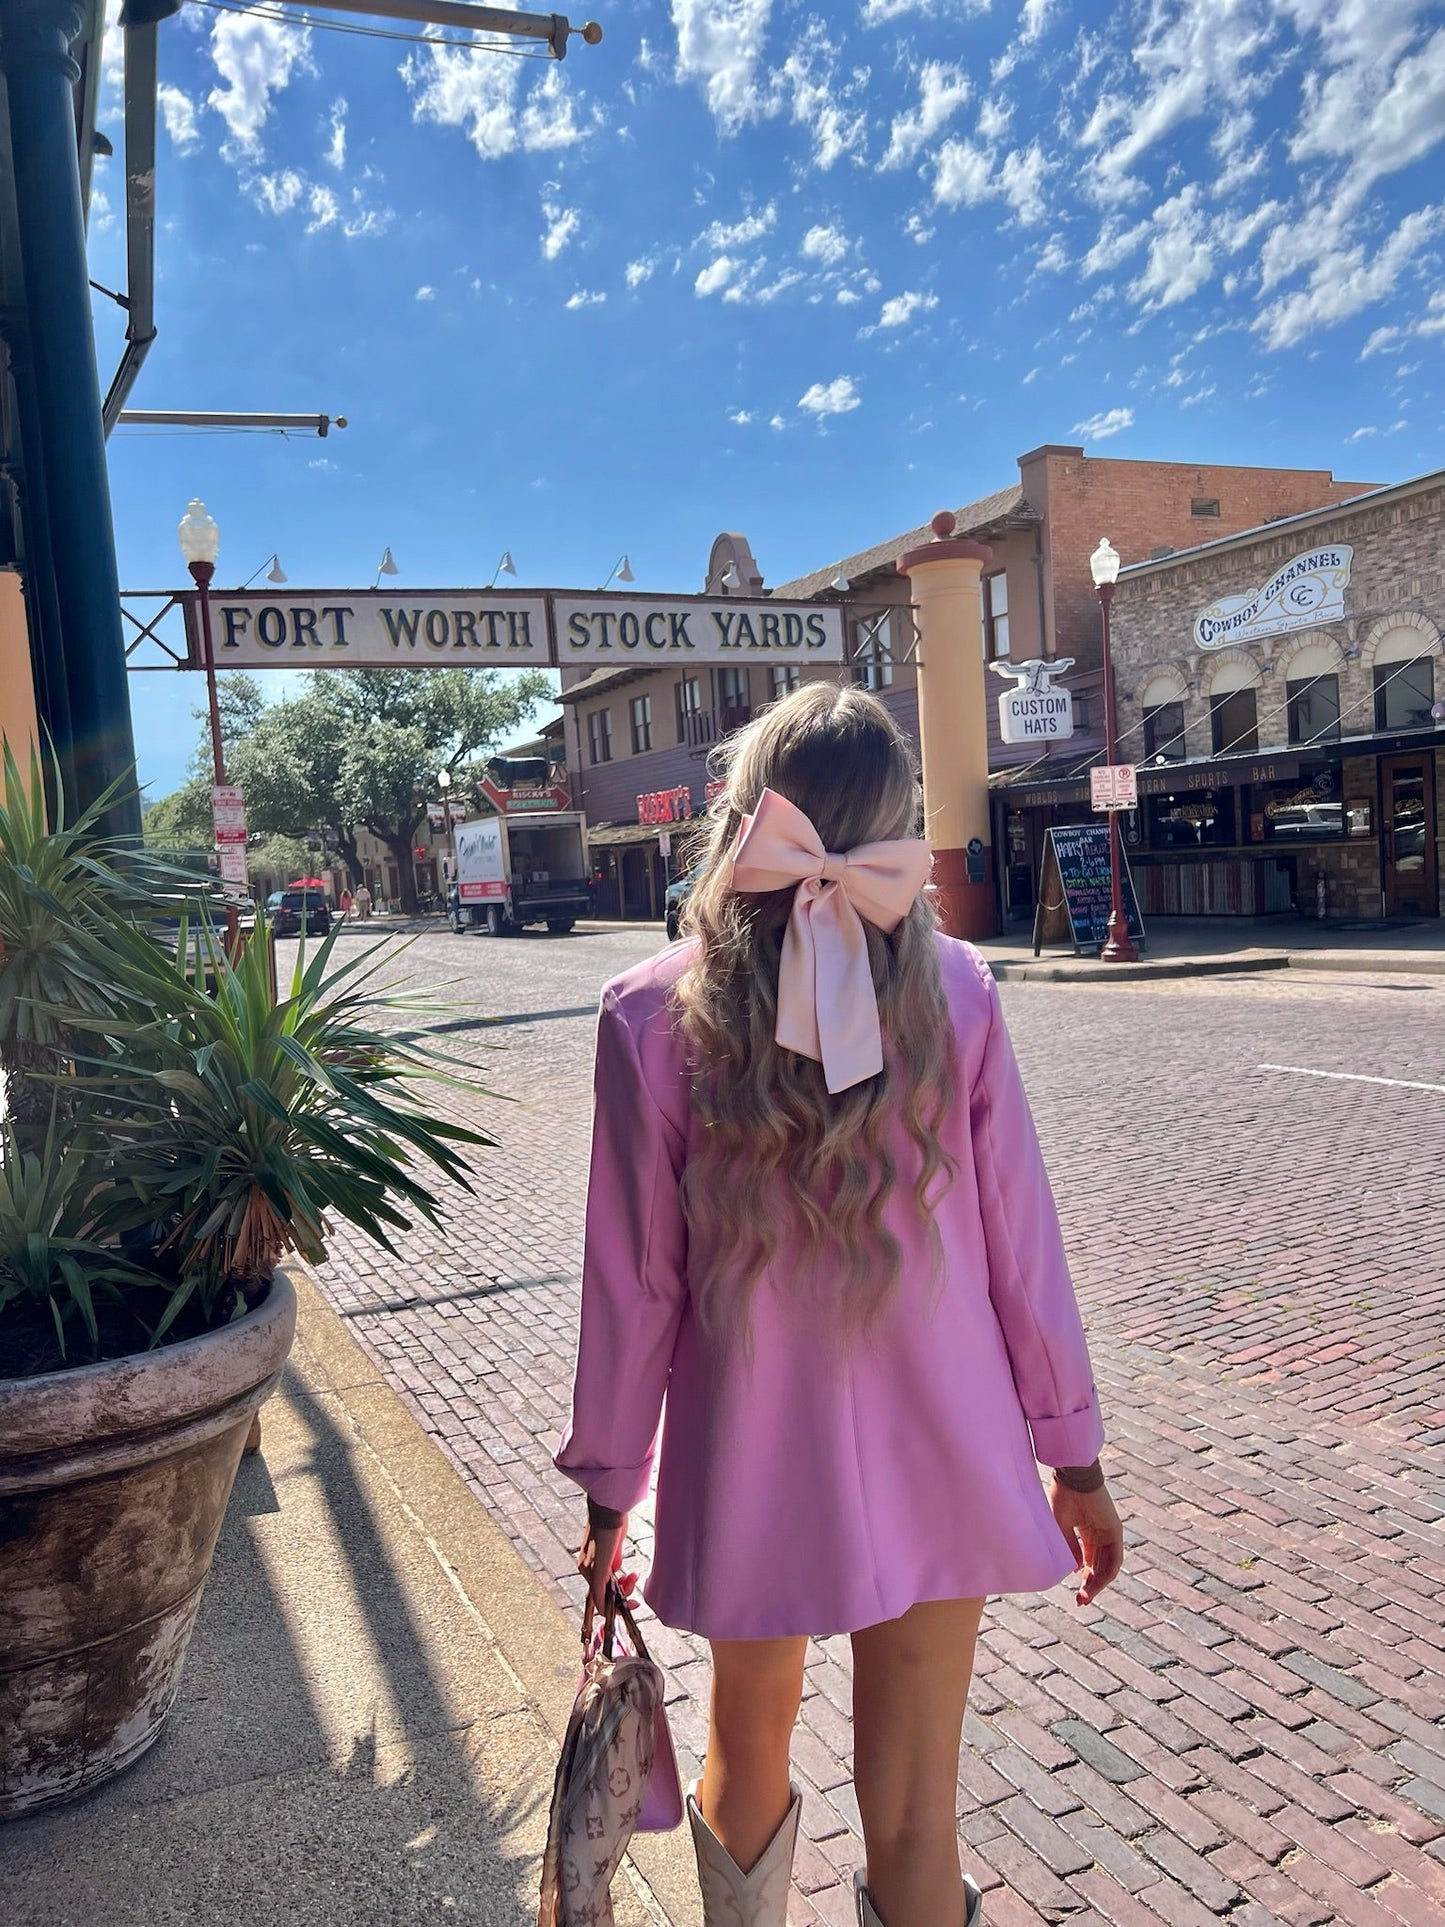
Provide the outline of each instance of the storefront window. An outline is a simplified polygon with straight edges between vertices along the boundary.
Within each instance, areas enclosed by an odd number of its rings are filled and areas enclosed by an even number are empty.
[[[1179,796],[1153,796],[1147,800],[1149,845],[1152,850],[1185,849],[1233,846],[1236,841],[1234,792],[1231,788]]]
[[[1340,733],[1340,708],[1339,677],[1334,674],[1326,674],[1299,681],[1287,682],[1287,701],[1289,741],[1296,744],[1338,740]]]
[[[1252,688],[1231,691],[1210,701],[1212,746],[1215,754],[1256,751],[1258,747],[1256,691]]]
[[[770,671],[772,696],[776,699],[798,688],[801,683],[801,666],[796,663],[771,664]]]
[[[1428,727],[1432,720],[1430,712],[1434,699],[1433,676],[1433,659],[1427,656],[1409,662],[1393,662],[1375,667],[1374,673],[1376,728],[1383,731]]]
[[[1338,772],[1332,769],[1322,772],[1309,782],[1253,786],[1249,792],[1250,841],[1294,844],[1303,841],[1332,840],[1344,835],[1344,814],[1340,796]]]
[[[1144,745],[1146,759],[1161,756],[1169,760],[1179,760],[1185,756],[1184,731],[1185,727],[1183,703],[1175,701],[1144,708],[1143,717]]]

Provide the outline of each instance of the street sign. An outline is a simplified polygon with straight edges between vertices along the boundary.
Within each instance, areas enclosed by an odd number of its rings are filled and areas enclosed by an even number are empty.
[[[1068,690],[1056,687],[1053,679],[1073,667],[1074,658],[1055,658],[1016,662],[1006,659],[990,662],[990,670],[1013,681],[1014,685],[997,699],[1001,739],[1008,744],[1067,739],[1075,733],[1072,697]]]
[[[1136,808],[1138,800],[1136,770],[1133,765],[1105,765],[1091,769],[1091,804],[1094,811],[1107,811]]]
[[[249,881],[245,845],[223,844],[219,852],[219,874],[224,882],[243,886]]]
[[[238,786],[218,785],[212,788],[213,829],[215,842],[219,846],[234,844],[244,846],[247,836],[243,791]]]

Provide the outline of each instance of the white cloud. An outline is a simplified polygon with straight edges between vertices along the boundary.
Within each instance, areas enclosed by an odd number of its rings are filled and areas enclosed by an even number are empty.
[[[857,393],[853,380],[845,375],[826,383],[813,383],[798,401],[798,407],[820,419],[853,411],[861,405],[861,398]]]
[[[671,13],[677,36],[676,78],[701,82],[708,106],[722,134],[730,134],[767,112],[767,103],[755,83],[772,7],[772,0],[671,0]]]
[[[1414,6],[1395,0],[1341,0],[1328,21],[1320,21],[1322,75],[1318,66],[1304,77],[1304,110],[1289,152],[1294,160],[1325,157],[1347,161],[1345,192],[1353,203],[1375,182],[1418,161],[1445,137],[1445,28],[1438,30],[1422,48],[1407,52],[1414,28]]]
[[[544,260],[555,260],[571,241],[580,227],[580,212],[575,208],[565,208],[545,197],[542,202],[542,212],[546,225],[541,242],[541,248]]]
[[[951,207],[978,205],[992,193],[992,165],[990,155],[967,140],[950,139],[939,148],[935,157],[934,199],[940,205]]]
[[[1085,441],[1102,441],[1131,427],[1134,420],[1133,409],[1126,407],[1118,407],[1097,413],[1074,425],[1071,432]]]
[[[200,143],[196,103],[180,88],[164,82],[157,87],[157,102],[168,137],[179,154],[191,153]]]
[[[856,305],[861,301],[862,297],[858,291],[847,287],[840,287],[836,293],[836,300],[838,304],[847,306]]]
[[[1213,276],[1214,253],[1205,218],[1199,206],[1201,192],[1197,183],[1190,183],[1181,193],[1155,210],[1146,265],[1127,290],[1130,297],[1151,313],[1188,299]]]
[[[642,257],[627,263],[625,271],[625,278],[628,288],[636,288],[652,277],[657,264],[655,257]]]
[[[98,187],[93,187],[90,199],[90,226],[97,232],[104,232],[114,226],[114,214],[108,195]]]
[[[414,299],[419,302],[433,302],[436,298],[437,291],[434,286],[422,285],[417,288]]]
[[[347,143],[347,121],[348,103],[344,97],[338,97],[330,111],[331,138],[324,157],[328,165],[339,172],[345,168]]]
[[[697,239],[715,254],[749,245],[771,231],[776,223],[777,208],[774,201],[761,210],[750,211],[733,223],[714,221]]]
[[[1044,36],[1056,0],[1024,0],[1020,30],[1020,40],[1026,44],[1036,43]]]
[[[1009,152],[996,169],[993,154],[964,139],[944,141],[935,154],[934,200],[941,206],[974,206],[990,199],[1004,199],[1022,225],[1034,225],[1043,219],[1047,209],[1043,192],[1044,182],[1052,167],[1038,143]]]
[[[1021,380],[1021,385],[1031,385],[1036,379],[1040,372],[1039,368],[1035,366],[1028,371]]]
[[[736,425],[743,426],[752,424],[755,419],[754,413],[746,409],[737,409],[728,412],[728,419]]]
[[[993,142],[1001,138],[1007,130],[1013,116],[1011,105],[994,97],[984,101],[979,111],[977,131],[983,140]]]
[[[1036,273],[1062,273],[1070,264],[1070,258],[1064,245],[1062,234],[1053,234],[1040,252],[1035,263]]]
[[[698,273],[694,285],[696,294],[704,297],[718,292],[725,287],[737,271],[738,263],[731,257],[723,254]]]
[[[333,190],[324,184],[314,183],[309,186],[307,193],[307,204],[310,217],[306,225],[305,233],[315,233],[338,223],[341,217],[340,205]]]
[[[1150,223],[1146,219],[1126,228],[1118,219],[1109,219],[1105,224],[1093,245],[1085,255],[1081,264],[1084,275],[1090,276],[1109,271],[1118,266],[1139,248],[1149,233]]]
[[[576,97],[569,92],[560,67],[550,67],[518,108],[523,63],[514,59],[484,56],[432,43],[425,52],[409,56],[400,69],[412,96],[412,119],[463,129],[482,160],[493,160],[520,151],[548,152],[578,143],[597,123],[599,117],[594,109],[585,125],[579,121]],[[481,48],[511,45],[486,35],[474,35],[473,44]]]
[[[1380,431],[1377,426],[1362,426],[1345,437],[1345,441],[1352,444],[1379,435]]]
[[[279,216],[298,206],[302,201],[306,187],[305,177],[293,169],[285,169],[269,175],[258,175],[246,180],[245,190],[256,205],[265,212]]]
[[[861,19],[864,26],[883,26],[908,15],[961,14],[966,17],[989,12],[990,0],[863,0]]]
[[[821,20],[811,19],[781,69],[780,84],[791,96],[791,121],[809,131],[813,143],[812,166],[826,172],[847,154],[859,152],[867,138],[867,109],[858,102],[864,98],[870,75],[866,68],[856,69],[848,82],[840,78],[837,69],[838,50],[829,40]]]
[[[916,108],[893,119],[888,146],[879,165],[884,170],[900,168],[911,162],[944,127],[970,96],[971,85],[962,68],[954,64],[933,60],[924,63],[918,73],[919,101]]]
[[[226,121],[236,155],[259,154],[261,132],[270,114],[271,96],[288,85],[294,72],[311,72],[310,30],[251,15],[225,13],[215,21],[209,51],[223,85],[210,90],[206,100]]]
[[[1189,408],[1202,404],[1215,394],[1217,388],[1213,383],[1195,391],[1188,395],[1180,398],[1180,408]]]
[[[831,225],[816,225],[805,232],[799,251],[804,258],[817,262],[824,266],[833,266],[843,259],[851,249],[852,243],[841,229]]]
[[[599,305],[606,303],[607,295],[602,291],[577,290],[568,299],[564,305],[567,310],[576,310]]]
[[[925,245],[932,238],[935,231],[917,211],[907,217],[904,227],[905,233],[919,245]]]
[[[786,418],[780,414],[774,414],[769,420],[769,427],[776,431],[783,431],[788,425]]]
[[[1378,353],[1388,351],[1398,346],[1403,337],[1403,330],[1395,326],[1382,326],[1373,331],[1364,344],[1359,359],[1363,360],[1368,359]]]
[[[935,308],[938,304],[938,297],[934,294],[915,291],[908,291],[883,303],[877,327],[881,329],[894,329],[902,327],[917,313]]]
[[[1422,247],[1445,227],[1445,204],[1421,208],[1406,216],[1368,260],[1363,242],[1333,244],[1318,258],[1305,288],[1281,297],[1262,310],[1254,325],[1271,349],[1290,348],[1316,330],[1345,320],[1392,292],[1404,270]]]

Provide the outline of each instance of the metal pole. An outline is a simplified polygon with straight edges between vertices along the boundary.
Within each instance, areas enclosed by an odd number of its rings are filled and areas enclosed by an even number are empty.
[[[1123,855],[1120,810],[1111,808],[1108,813],[1111,893],[1111,911],[1106,942],[1102,951],[1102,960],[1112,962],[1136,962],[1138,958],[1129,931],[1123,887]],[[1116,762],[1116,718],[1114,681],[1112,665],[1110,615],[1114,584],[1104,583],[1098,586],[1103,622],[1103,671],[1105,706],[1106,759],[1111,768]]]
[[[133,776],[135,762],[99,386],[90,305],[76,133],[74,87],[80,72],[69,50],[81,27],[81,8],[71,0],[9,0],[0,13],[0,59],[5,75],[19,247],[24,277],[36,446],[24,450],[27,464],[39,454],[43,494],[30,497],[29,514],[41,518],[53,558],[53,591],[60,630],[58,653],[68,713],[55,714],[48,676],[41,683],[42,725],[53,735],[71,807],[82,810],[117,783]],[[132,789],[112,803],[100,828],[108,835],[139,836],[141,824],[139,795]]]
[[[214,572],[214,563],[195,560],[187,565],[196,584],[207,688],[209,719],[213,757],[214,779],[217,786],[225,786],[227,782],[209,608],[209,591]],[[239,910],[228,896],[225,901],[226,953],[234,961],[240,953]]]

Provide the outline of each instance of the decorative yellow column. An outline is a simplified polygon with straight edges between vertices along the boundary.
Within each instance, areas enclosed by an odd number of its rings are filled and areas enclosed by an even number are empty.
[[[12,571],[0,571],[0,740],[7,742],[22,772],[27,772],[38,732],[26,611],[19,576]]]
[[[911,578],[919,632],[919,722],[926,835],[934,845],[937,900],[943,929],[953,937],[979,942],[998,934],[991,838],[980,578],[992,555],[987,545],[954,536],[955,516],[946,510],[933,518],[934,541],[904,554],[896,566]]]

